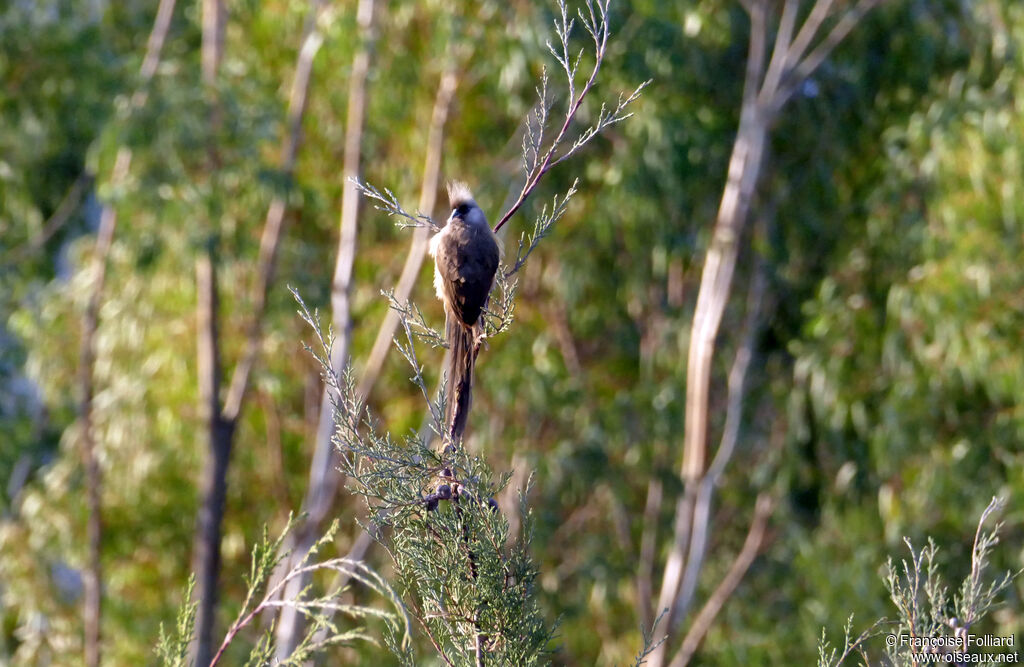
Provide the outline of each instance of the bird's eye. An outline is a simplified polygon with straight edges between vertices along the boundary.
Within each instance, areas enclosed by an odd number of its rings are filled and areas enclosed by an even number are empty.
[[[460,204],[455,210],[456,214],[461,217],[469,212],[469,206],[466,204]]]

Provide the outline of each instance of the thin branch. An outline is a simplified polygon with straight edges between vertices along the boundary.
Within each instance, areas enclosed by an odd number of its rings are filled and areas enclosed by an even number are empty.
[[[663,484],[660,478],[656,476],[651,476],[648,485],[647,497],[643,517],[643,525],[636,579],[637,597],[637,606],[643,627],[650,627],[654,620],[652,577],[657,548],[657,516],[661,506],[663,493]]]
[[[754,103],[763,73],[767,33],[766,15],[764,3],[758,3],[751,8],[750,15],[751,22],[747,64],[746,62],[741,112],[749,115],[756,111],[756,107]]]
[[[644,88],[651,83],[651,79],[642,83],[628,95],[620,95],[614,109],[608,109],[603,103],[599,111],[598,117],[594,124],[586,129],[578,136],[573,145],[551,163],[550,167],[554,167],[570,157],[604,130],[633,116],[632,112],[626,112],[626,108],[640,98]]]
[[[754,348],[765,307],[764,301],[767,284],[764,265],[759,262],[754,274],[748,295],[747,314],[742,330],[744,334],[736,354],[728,377],[726,419],[719,448],[705,478],[711,485],[716,485],[733,455],[738,441],[748,371],[754,356]]]
[[[779,109],[832,52],[848,35],[871,9],[880,4],[884,0],[859,0],[856,5],[841,18],[819,45],[796,65],[789,74],[775,98],[772,105],[774,109]]]
[[[676,502],[671,546],[662,575],[662,582],[658,600],[658,609],[667,610],[666,626],[670,630],[677,625],[674,618],[677,597],[685,570],[685,556],[688,551],[692,530],[693,513],[697,497],[697,485],[693,483],[686,486]],[[666,660],[668,648],[668,641],[655,650],[651,663],[654,667],[660,667]]]
[[[93,186],[95,180],[92,174],[84,172],[77,177],[63,197],[55,210],[37,233],[19,247],[12,249],[5,254],[4,261],[20,261],[26,259],[41,249],[68,221],[78,209],[84,193]]]
[[[787,49],[785,56],[784,70],[792,70],[803,57],[810,45],[816,38],[822,25],[829,15],[835,0],[816,0],[804,23],[801,27],[792,43],[791,48]]]
[[[706,602],[691,626],[680,649],[670,663],[670,667],[685,667],[695,654],[720,610],[733,593],[752,563],[761,547],[764,538],[766,527],[774,505],[773,499],[768,494],[761,494],[757,499],[753,520],[743,546],[724,578]]]
[[[776,91],[789,63],[789,53],[798,12],[799,8],[799,0],[785,0],[779,28],[772,51],[772,56],[760,92],[760,96],[773,97]]]

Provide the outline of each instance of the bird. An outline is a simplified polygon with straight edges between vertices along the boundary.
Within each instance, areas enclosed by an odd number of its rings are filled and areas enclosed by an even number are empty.
[[[443,304],[446,317],[445,337],[449,350],[446,398],[446,427],[453,443],[460,440],[465,430],[471,399],[472,380],[475,362],[484,331],[482,314],[494,284],[501,253],[499,242],[468,186],[462,182],[454,181],[447,184],[451,213],[444,227],[431,238],[428,252],[435,260],[434,286],[437,296]]]

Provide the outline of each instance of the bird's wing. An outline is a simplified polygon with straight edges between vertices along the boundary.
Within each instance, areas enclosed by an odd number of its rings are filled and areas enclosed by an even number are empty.
[[[436,276],[440,278],[439,282],[435,282],[436,286],[440,288],[440,293],[450,317],[453,316],[466,326],[463,303],[464,299],[460,298],[459,289],[462,279],[459,272],[459,251],[457,243],[451,237],[450,233],[438,236],[438,242],[435,247],[435,266]]]
[[[468,327],[476,323],[492,287],[498,262],[498,251],[494,240],[476,230],[466,228],[453,228],[438,244],[435,259],[437,273],[442,279],[445,302],[463,325]]]

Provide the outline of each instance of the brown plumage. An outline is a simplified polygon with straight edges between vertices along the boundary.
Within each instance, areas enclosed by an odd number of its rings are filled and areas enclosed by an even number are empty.
[[[430,253],[435,259],[434,285],[438,297],[444,304],[446,315],[446,337],[449,348],[449,364],[447,372],[446,419],[451,437],[455,441],[463,436],[471,400],[472,376],[482,329],[481,312],[486,305],[498,265],[500,252],[498,243],[484,215],[465,183],[450,183],[448,189],[452,212],[445,227],[431,239]]]

